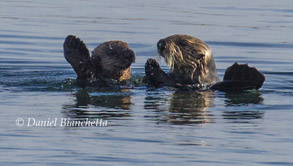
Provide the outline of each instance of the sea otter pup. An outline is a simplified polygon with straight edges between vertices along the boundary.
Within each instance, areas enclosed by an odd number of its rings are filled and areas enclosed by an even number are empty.
[[[144,81],[149,85],[157,87],[164,86],[164,85],[178,87],[190,87],[200,89],[212,89],[226,91],[237,91],[253,89],[258,89],[262,86],[265,79],[264,75],[259,72],[256,68],[252,68],[247,65],[240,65],[237,63],[234,64],[226,70],[224,79],[221,83],[217,75],[216,67],[213,56],[209,47],[206,43],[199,39],[188,35],[179,35],[177,34],[158,41],[157,46],[157,50],[161,58],[162,56],[171,69],[171,73],[167,74],[162,70],[156,60],[152,59],[148,59],[145,66],[145,71],[146,75]]]
[[[131,73],[130,68],[131,64],[135,61],[135,53],[131,50],[126,42],[120,41],[108,41],[101,44],[94,49],[91,57],[88,49],[82,40],[72,35],[67,36],[63,45],[65,58],[72,66],[77,75],[77,82],[79,86],[84,87],[92,84],[95,86],[106,86],[112,83],[120,83],[125,81],[131,78]]]

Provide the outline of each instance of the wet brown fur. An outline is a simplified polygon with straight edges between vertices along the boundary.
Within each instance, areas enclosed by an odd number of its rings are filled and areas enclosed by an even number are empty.
[[[185,35],[173,35],[161,40],[158,43],[158,51],[159,55],[163,57],[168,65],[171,67],[171,71],[170,76],[174,78],[178,83],[191,84],[197,83],[206,84],[206,83],[210,84],[218,82],[219,80],[217,76],[216,67],[213,56],[210,49],[207,44],[206,44],[201,40],[197,38],[191,36]]]
[[[166,62],[171,68],[171,72],[168,74],[161,69],[159,63],[154,59],[148,59],[145,66],[145,71],[146,75],[144,78],[144,82],[151,86],[157,87],[168,86],[178,87],[184,89],[209,89],[225,91],[240,91],[254,89],[259,89],[263,84],[266,77],[255,68],[250,67],[246,64],[244,65],[236,63],[226,70],[224,80],[220,81],[217,75],[216,67],[211,50],[206,43],[199,39],[188,35],[173,35],[160,40],[157,44],[158,53]]]
[[[129,47],[129,46],[126,42],[118,41],[109,41],[101,44],[93,50],[92,55],[92,60],[95,65],[96,63],[96,70],[99,71],[97,75],[103,78],[114,79],[119,81],[123,81],[127,80],[131,78],[131,74],[130,67],[131,63],[135,61],[134,53]]]
[[[80,79],[90,81],[98,79],[99,80],[105,80],[109,79],[114,80],[121,82],[127,80],[131,78],[131,72],[130,68],[131,64],[135,61],[135,56],[134,52],[130,49],[128,43],[121,41],[111,41],[105,42],[96,47],[93,51],[91,57],[87,48],[83,41],[73,35],[69,35],[65,40],[64,45],[64,54],[66,59],[72,66],[77,74],[79,80]]]

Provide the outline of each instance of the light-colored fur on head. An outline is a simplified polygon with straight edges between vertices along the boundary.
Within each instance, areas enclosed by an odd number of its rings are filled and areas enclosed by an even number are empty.
[[[210,49],[204,42],[199,39],[190,36],[184,35],[174,35],[163,39],[166,44],[164,50],[158,50],[159,54],[164,58],[166,62],[171,68],[171,72],[179,77],[189,79],[185,82],[202,83],[213,83],[218,81],[214,59]]]

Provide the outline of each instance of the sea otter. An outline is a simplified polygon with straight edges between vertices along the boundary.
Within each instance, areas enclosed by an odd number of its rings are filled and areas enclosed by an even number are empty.
[[[157,50],[160,56],[163,57],[166,62],[171,68],[171,72],[168,74],[163,71],[156,60],[152,59],[148,59],[145,66],[145,71],[146,75],[144,80],[148,85],[158,87],[165,86],[163,85],[178,87],[190,87],[200,89],[210,89],[226,91],[237,91],[253,89],[258,89],[262,86],[265,79],[264,75],[255,68],[251,68],[246,64],[239,65],[236,61],[231,67],[227,68],[223,81],[221,83],[217,75],[216,67],[211,50],[207,44],[200,39],[187,35],[176,34],[165,38],[158,41],[157,46]]]
[[[77,82],[79,86],[84,87],[89,85],[98,86],[106,86],[112,83],[122,83],[131,78],[131,74],[130,67],[133,62],[135,62],[135,53],[131,50],[126,42],[120,41],[108,41],[101,44],[94,49],[91,57],[88,49],[82,40],[75,36],[70,35],[67,36],[63,45],[65,58],[72,66],[77,75]]]

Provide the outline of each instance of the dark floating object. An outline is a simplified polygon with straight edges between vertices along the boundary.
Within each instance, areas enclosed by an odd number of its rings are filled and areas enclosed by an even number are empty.
[[[236,61],[234,64],[226,69],[223,81],[215,84],[211,86],[211,89],[219,90],[224,91],[240,91],[244,90],[257,89],[261,88],[265,80],[264,74],[260,73],[256,68],[249,67],[247,64],[243,64],[239,65]]]

